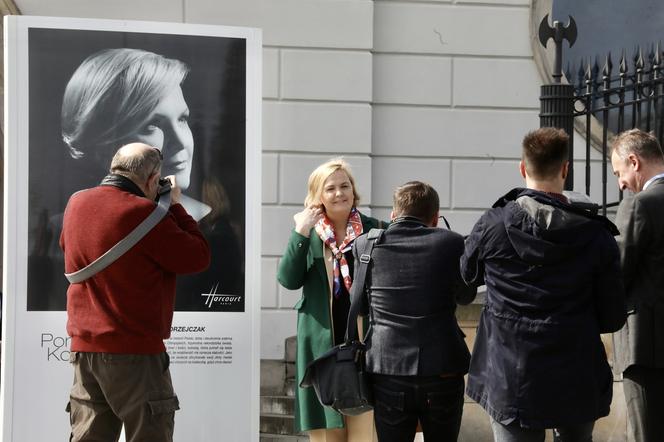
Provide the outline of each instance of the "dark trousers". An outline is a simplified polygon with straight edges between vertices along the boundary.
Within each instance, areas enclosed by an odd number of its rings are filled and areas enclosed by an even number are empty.
[[[155,354],[120,354],[72,352],[70,360],[74,368],[74,380],[67,409],[70,413],[71,431],[70,442],[79,442],[118,441],[124,423],[127,442],[173,442],[174,414],[179,408],[178,399],[173,390],[169,368],[169,359],[167,353]]]
[[[639,366],[630,366],[623,374],[623,386],[630,425],[628,433],[628,442],[653,442],[662,440],[664,436],[664,369]]]
[[[379,442],[412,442],[415,436],[418,420],[421,424],[425,442],[438,441],[443,442],[456,441],[459,433],[463,409],[464,393],[464,376],[441,377],[437,376],[432,377],[372,375],[374,398],[374,417]]]
[[[546,429],[533,429],[521,427],[517,421],[507,425],[504,425],[491,418],[491,424],[495,442],[545,442]],[[573,426],[557,428],[553,429],[554,442],[592,442],[592,434],[594,426],[594,420],[587,423]]]

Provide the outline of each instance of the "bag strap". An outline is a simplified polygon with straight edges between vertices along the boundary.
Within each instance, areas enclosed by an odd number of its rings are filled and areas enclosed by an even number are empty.
[[[65,276],[71,284],[80,283],[96,274],[108,266],[129,250],[155,226],[161,221],[168,211],[170,206],[170,186],[160,194],[159,202],[153,211],[133,230],[125,237],[94,261],[83,268],[71,273],[65,273]]]
[[[363,250],[357,250],[359,257],[359,263],[356,262],[355,273],[350,295],[351,299],[351,304],[348,317],[345,342],[350,343],[358,340],[357,319],[360,311],[362,296],[364,292],[367,273],[367,269],[371,260],[371,257],[375,243],[380,240],[385,229],[380,229],[372,228],[366,236],[366,240],[363,244]],[[356,246],[363,243],[360,241],[356,241]]]

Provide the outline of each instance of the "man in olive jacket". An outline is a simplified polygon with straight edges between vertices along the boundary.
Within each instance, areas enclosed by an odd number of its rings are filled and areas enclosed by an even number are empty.
[[[620,204],[616,218],[616,223],[620,231],[618,242],[621,253],[621,261],[627,297],[627,322],[621,330],[614,335],[615,371],[623,374],[623,385],[630,424],[629,441],[660,441],[664,436],[664,340],[664,157],[658,140],[652,135],[634,128],[617,136],[613,143],[612,164],[620,189],[632,191],[634,195],[625,198]]]
[[[613,236],[618,230],[607,219],[571,205],[562,193],[568,170],[568,137],[561,129],[541,128],[524,137],[520,171],[528,187],[514,189],[500,199],[477,222],[467,240],[461,262],[461,273],[467,284],[474,285],[486,284],[487,300],[480,319],[469,372],[467,394],[484,408],[490,416],[496,442],[544,440],[545,429],[552,428],[563,441],[590,441],[595,419],[608,415],[612,396],[612,375],[599,334],[618,330],[625,322],[624,293],[619,265],[618,248]]]

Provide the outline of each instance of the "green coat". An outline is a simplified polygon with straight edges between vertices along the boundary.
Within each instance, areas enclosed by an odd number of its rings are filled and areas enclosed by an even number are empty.
[[[293,290],[303,287],[302,297],[294,307],[298,312],[297,336],[296,371],[295,432],[301,432],[314,429],[333,428],[344,428],[344,423],[342,415],[328,407],[322,406],[316,396],[313,388],[300,388],[299,384],[308,364],[333,346],[332,319],[330,306],[331,300],[331,279],[328,275],[324,254],[324,244],[313,228],[308,238],[292,230],[286,250],[279,264],[277,279],[285,288]],[[384,223],[372,218],[360,214],[363,226],[363,232],[368,232],[371,228],[385,227]]]

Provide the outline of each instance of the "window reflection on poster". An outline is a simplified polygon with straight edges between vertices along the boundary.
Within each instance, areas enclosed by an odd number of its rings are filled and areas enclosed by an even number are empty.
[[[176,311],[245,311],[245,279],[244,274],[245,190],[246,41],[236,38],[98,31],[31,28],[29,33],[29,240],[27,310],[65,310],[67,282],[63,275],[63,257],[58,244],[64,208],[70,195],[79,190],[97,185],[106,174],[114,151],[127,142],[142,141],[162,149],[164,157],[162,175],[174,175],[183,192],[185,209],[196,218],[211,246],[212,261],[208,271],[178,278]]]

